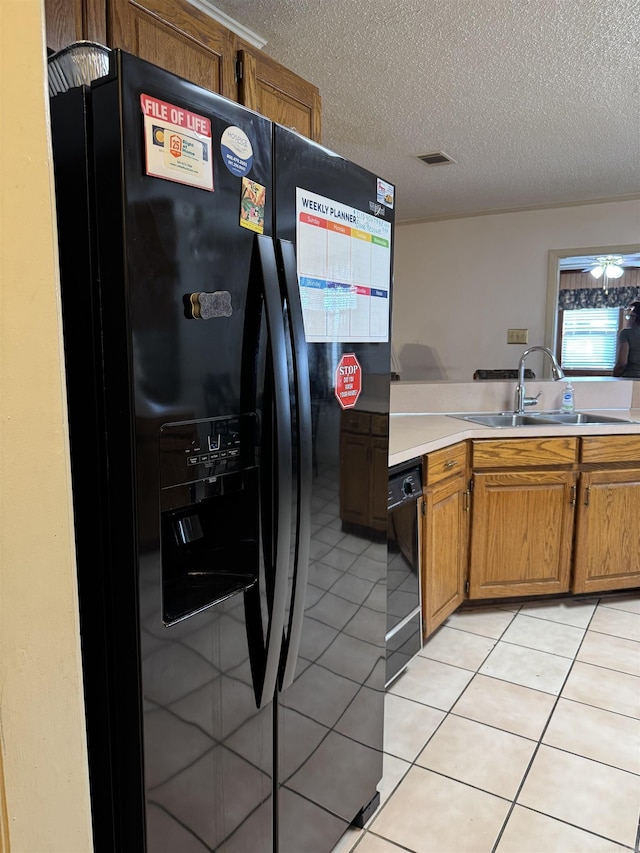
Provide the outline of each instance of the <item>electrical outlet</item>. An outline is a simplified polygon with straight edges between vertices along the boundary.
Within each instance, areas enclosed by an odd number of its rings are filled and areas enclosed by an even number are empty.
[[[507,329],[507,344],[528,344],[528,329]]]

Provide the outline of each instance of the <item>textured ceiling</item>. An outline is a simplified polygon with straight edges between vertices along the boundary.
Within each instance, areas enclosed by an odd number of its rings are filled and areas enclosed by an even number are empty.
[[[640,0],[349,0],[212,0],[217,7],[266,39],[265,52],[319,87],[323,101],[323,144],[397,185],[397,218],[404,220],[635,196],[640,195]],[[414,156],[442,150],[456,161],[455,165],[427,167]]]

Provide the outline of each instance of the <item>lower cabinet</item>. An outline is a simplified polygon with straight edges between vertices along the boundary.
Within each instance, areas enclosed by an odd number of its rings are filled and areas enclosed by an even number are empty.
[[[424,459],[424,482],[422,510],[421,547],[421,561],[423,632],[425,639],[463,602],[467,565],[468,517],[469,499],[467,469],[467,449],[465,441],[427,455]]]
[[[564,437],[471,440],[472,494],[471,539],[469,570],[469,598],[476,599],[564,593],[570,590],[570,580],[578,453],[578,438]]]
[[[601,470],[581,473],[578,497],[574,559],[573,593],[622,589],[640,586],[640,468]]]
[[[425,489],[423,497],[422,551],[421,565],[423,609],[423,632],[425,639],[463,602],[466,573],[467,552],[468,486],[466,476],[457,475],[434,487]]]
[[[571,554],[576,474],[568,471],[538,470],[532,471],[475,474],[473,480],[473,502],[471,548],[469,571],[469,598],[495,598],[568,592],[570,585]]]
[[[596,435],[582,437],[580,441],[580,480],[576,524],[572,591],[576,593],[626,589],[640,586],[640,435]]]
[[[424,476],[421,564],[424,638],[430,635],[467,597],[471,600],[621,590],[640,587],[640,435],[564,436],[470,440],[430,453],[423,458]]]

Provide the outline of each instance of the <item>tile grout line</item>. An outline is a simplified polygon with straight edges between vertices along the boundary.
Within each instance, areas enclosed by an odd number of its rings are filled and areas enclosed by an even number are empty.
[[[626,851],[633,851],[636,853],[633,848],[628,845],[597,832],[590,830],[566,820],[548,814],[530,806],[519,805],[521,808],[552,820],[603,840],[613,844]]]
[[[493,645],[478,665],[474,671],[458,665],[439,660],[435,658],[431,658],[426,655],[420,655],[425,659],[461,670],[468,673],[473,672],[472,677],[448,710],[436,707],[409,697],[404,697],[399,694],[390,694],[404,700],[445,714],[442,719],[411,761],[391,753],[384,753],[390,757],[408,764],[407,768],[393,788],[388,794],[382,807],[372,819],[372,824],[380,815],[395,793],[402,782],[414,767],[431,772],[435,774],[467,786],[484,793],[491,793],[484,789],[434,770],[422,766],[416,763],[418,758],[440,729],[450,715],[458,718],[467,719],[454,712],[453,708],[462,697],[478,674],[480,670],[499,642],[503,641],[504,636],[518,615],[530,615],[526,613],[522,614],[522,609],[524,605],[520,605],[515,611],[504,611],[512,613],[512,617],[498,637],[491,637],[475,632],[467,631],[463,628],[452,626],[447,627],[479,638],[492,641]],[[586,625],[581,628],[583,635],[572,658],[562,655],[556,655],[552,651],[547,653],[560,658],[571,660],[571,664],[563,680],[545,724],[537,740],[520,735],[523,739],[535,742],[536,746],[518,787],[512,799],[495,794],[493,796],[511,803],[509,810],[503,822],[492,849],[492,853],[496,851],[515,807],[517,803],[517,799],[523,788],[534,761],[543,743],[543,739],[547,731],[558,705],[563,690],[574,668],[578,656],[599,606],[601,605],[603,599],[596,599],[593,611]],[[578,826],[560,818],[555,817],[526,806],[520,806],[526,809],[556,820],[564,824],[611,842],[615,843],[628,850],[635,850],[635,853],[640,853],[640,823],[639,826],[634,849],[633,848],[595,832],[588,830],[584,827]],[[378,834],[375,830],[365,827],[348,852],[354,853],[369,834],[395,845],[399,849],[412,852],[407,848],[395,841]],[[616,769],[635,775],[632,771],[625,771],[621,768],[601,762],[559,747],[548,747],[582,758]],[[576,628],[580,627],[552,620],[547,620],[542,617],[532,617],[555,624]],[[576,700],[568,699],[566,701],[595,708],[600,707]],[[601,631],[592,632],[604,636],[616,637],[617,635]],[[519,646],[523,648],[531,648],[530,646],[526,646],[504,640],[509,645]],[[507,730],[484,723],[490,728],[500,731]],[[614,672],[623,672],[620,670],[614,670],[608,667],[599,667]],[[496,679],[509,684],[516,684],[505,679]],[[629,719],[637,719],[624,714],[619,715]],[[635,615],[632,611],[621,611]],[[630,638],[618,638],[627,640]],[[592,666],[599,666],[597,663]]]
[[[582,639],[576,651],[572,662],[558,692],[546,722],[540,734],[535,748],[512,800],[512,802],[501,828],[494,843],[491,853],[496,853],[498,846],[517,803],[518,798],[523,788],[533,764],[539,752],[545,734],[548,728],[561,696],[562,691],[566,685],[575,663],[578,655],[595,614],[599,605],[599,598],[596,603],[590,618],[585,628]]]
[[[474,679],[478,673],[478,669],[483,665],[501,638],[520,611],[520,607],[514,611],[504,611],[507,612],[512,612],[512,617],[511,619],[498,638],[485,637],[484,639],[489,639],[494,640],[494,644],[484,657],[475,671],[470,670],[451,664],[445,664],[466,672],[473,672],[473,674],[469,681],[460,694],[452,704],[451,708],[447,710],[440,708],[435,708],[435,706],[430,706],[425,703],[419,702],[416,700],[408,700],[410,701],[414,701],[422,706],[443,712],[444,714],[443,718],[418,751],[416,755],[410,762],[406,762],[409,766],[388,796],[380,808],[380,809],[372,820],[377,820],[395,792],[411,770],[412,768],[417,767],[424,770],[429,768],[422,768],[421,765],[417,765],[416,761],[419,756],[434,737],[452,712],[451,710],[455,704],[459,701],[462,696]],[[366,833],[371,831],[365,827],[361,836],[356,841],[354,845],[350,850],[349,853],[356,853],[357,848],[366,836]],[[437,773],[437,775],[447,778],[453,778],[451,777],[446,777],[445,774]],[[383,838],[386,842],[390,839],[378,835],[377,837]],[[484,636],[475,634],[474,636]],[[433,660],[429,658],[425,658],[428,660]],[[476,786],[467,786],[473,788]],[[391,843],[396,844],[393,840]],[[399,694],[391,694],[395,696]],[[407,697],[399,697],[403,699]],[[452,716],[460,716],[455,714]],[[436,773],[436,771],[428,771],[432,772]],[[458,782],[461,780],[453,780]],[[464,785],[468,783],[460,783]],[[483,790],[477,788],[475,790]],[[408,848],[400,848],[404,850]],[[501,798],[507,801],[506,798]],[[443,662],[437,661],[435,661],[441,663]]]
[[[415,762],[422,753],[426,747],[435,736],[451,712],[451,708],[445,711],[443,708],[437,708],[432,705],[428,705],[424,702],[420,702],[416,699],[409,699],[404,696],[399,696],[399,694],[390,694],[410,702],[415,702],[416,705],[420,705],[424,708],[430,708],[436,711],[441,711],[444,715],[436,727],[422,745],[412,760],[408,761],[390,753],[384,753],[405,762],[409,765],[393,788],[389,795],[374,816],[372,814],[372,823],[379,818],[387,805],[404,780],[414,767],[421,767]],[[462,670],[464,672],[472,672],[473,674],[464,688],[462,692],[453,703],[451,707],[459,700],[478,673],[477,668],[475,671],[451,664],[444,664],[447,666]],[[361,842],[366,836],[367,832],[371,832],[376,835],[365,826],[359,838],[355,841],[354,845],[350,849],[348,853],[355,853]],[[483,639],[495,640],[494,644],[481,661],[478,668],[484,663],[494,649],[496,644],[500,638],[490,637],[486,637]],[[513,613],[513,616],[500,636],[502,636],[518,613],[519,609]],[[389,839],[381,835],[375,836],[389,842]],[[426,660],[432,660],[432,658],[428,658],[424,655],[420,655]],[[443,661],[434,661],[437,663],[443,663]],[[390,842],[395,845],[395,840]],[[482,636],[477,633],[475,636]],[[407,849],[402,846],[401,849]]]

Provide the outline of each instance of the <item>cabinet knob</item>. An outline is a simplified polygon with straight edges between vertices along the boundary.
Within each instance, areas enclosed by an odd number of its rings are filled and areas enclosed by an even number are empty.
[[[449,460],[444,463],[444,468],[446,469],[450,469],[456,465],[458,461],[454,460]]]

